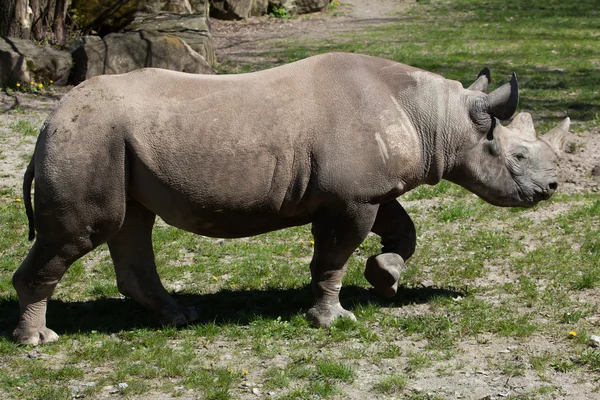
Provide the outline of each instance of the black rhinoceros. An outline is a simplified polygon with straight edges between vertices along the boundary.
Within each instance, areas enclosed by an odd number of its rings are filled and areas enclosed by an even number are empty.
[[[12,280],[18,294],[21,316],[13,336],[21,343],[35,344],[53,341],[59,337],[45,325],[46,302],[70,264],[106,241],[114,263],[119,291],[160,314],[165,322],[183,324],[196,318],[195,311],[179,306],[163,287],[156,270],[150,234],[157,214],[168,224],[205,236],[225,238],[243,237],[312,222],[314,254],[310,267],[315,303],[306,316],[318,326],[328,327],[337,316],[354,316],[340,305],[338,297],[348,258],[371,231],[381,237],[382,254],[369,258],[364,275],[385,296],[395,294],[400,267],[413,254],[416,238],[413,222],[396,199],[404,193],[424,183],[434,185],[444,178],[463,186],[490,203],[501,206],[531,206],[551,196],[557,187],[555,158],[570,123],[568,119],[538,141],[530,114],[520,113],[507,128],[497,122],[512,117],[518,102],[516,79],[485,95],[490,73],[485,69],[470,88],[432,73],[384,59],[352,54],[333,53],[314,57],[261,72],[239,75],[205,76],[149,68],[126,74],[91,78],[68,93],[43,126],[24,179],[24,198],[30,225],[30,239],[38,238]],[[31,204],[31,185],[35,178],[35,208]]]

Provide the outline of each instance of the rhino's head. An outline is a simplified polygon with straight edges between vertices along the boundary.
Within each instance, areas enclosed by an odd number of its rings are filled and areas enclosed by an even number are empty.
[[[489,82],[489,71],[486,67],[480,74],[476,82],[467,89],[466,102],[469,112],[469,120],[472,125],[471,132],[461,145],[457,162],[454,169],[446,178],[470,190],[489,203],[500,206],[532,206],[540,201],[550,198],[557,188],[556,164],[568,130],[570,122],[568,117],[555,128],[538,139],[535,133],[531,115],[527,113],[519,113],[507,127],[502,126],[499,121],[509,119],[515,111],[518,103],[518,86],[515,74],[510,82],[488,94],[483,93]],[[472,134],[473,127],[477,134]]]

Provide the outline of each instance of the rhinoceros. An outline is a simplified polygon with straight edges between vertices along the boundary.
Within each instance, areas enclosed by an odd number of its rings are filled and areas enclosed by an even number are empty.
[[[514,73],[511,81],[486,95],[490,70],[484,69],[470,88],[426,71],[389,60],[356,54],[328,53],[264,71],[238,75],[196,75],[157,69],[144,69],[121,75],[93,77],[70,91],[44,124],[24,177],[24,199],[32,241],[37,233],[33,246],[13,277],[20,308],[20,320],[13,334],[18,342],[34,345],[57,340],[57,334],[46,326],[46,302],[70,264],[101,244],[107,243],[114,264],[119,291],[159,314],[163,322],[180,325],[198,318],[195,310],[180,306],[165,290],[156,271],[151,236],[157,214],[170,225],[207,237],[238,238],[311,223],[315,250],[310,266],[314,303],[305,316],[318,327],[329,327],[337,317],[355,317],[339,303],[339,293],[348,258],[371,231],[381,237],[382,253],[367,259],[365,278],[383,295],[393,296],[405,261],[413,254],[416,242],[415,225],[396,198],[422,184],[434,185],[443,178],[459,184],[494,205],[528,207],[550,197],[557,190],[556,159],[569,126],[568,118],[538,141],[530,114],[520,112],[506,128],[497,121],[509,119],[517,109],[518,87]],[[35,178],[34,208],[29,194]]]

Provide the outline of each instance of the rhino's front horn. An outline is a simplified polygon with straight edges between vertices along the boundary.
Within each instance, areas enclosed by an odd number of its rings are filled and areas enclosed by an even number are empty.
[[[468,87],[468,90],[479,91],[484,92],[487,90],[488,86],[491,81],[491,75],[490,71],[488,67],[484,67],[479,73],[475,82]]]
[[[489,113],[493,116],[501,120],[507,120],[513,115],[517,108],[518,102],[518,85],[516,76],[513,72],[511,81],[505,84],[488,95],[489,107]]]
[[[568,134],[570,123],[570,118],[566,117],[561,123],[541,137],[543,141],[550,145],[554,152],[559,156],[562,154],[562,150]]]
[[[534,141],[536,140],[536,135],[534,126],[531,114],[523,112],[517,114],[510,124],[506,127],[509,129],[516,135],[522,138],[523,140]]]

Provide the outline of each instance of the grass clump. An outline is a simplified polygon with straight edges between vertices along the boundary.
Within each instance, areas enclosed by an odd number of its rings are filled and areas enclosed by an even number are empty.
[[[376,393],[388,395],[398,394],[402,393],[407,386],[408,380],[406,376],[402,375],[393,375],[384,378],[377,382],[373,387],[373,389]]]
[[[38,132],[39,132],[39,128],[30,121],[25,119],[20,119],[10,125],[10,127],[14,132],[24,136],[37,136]]]

